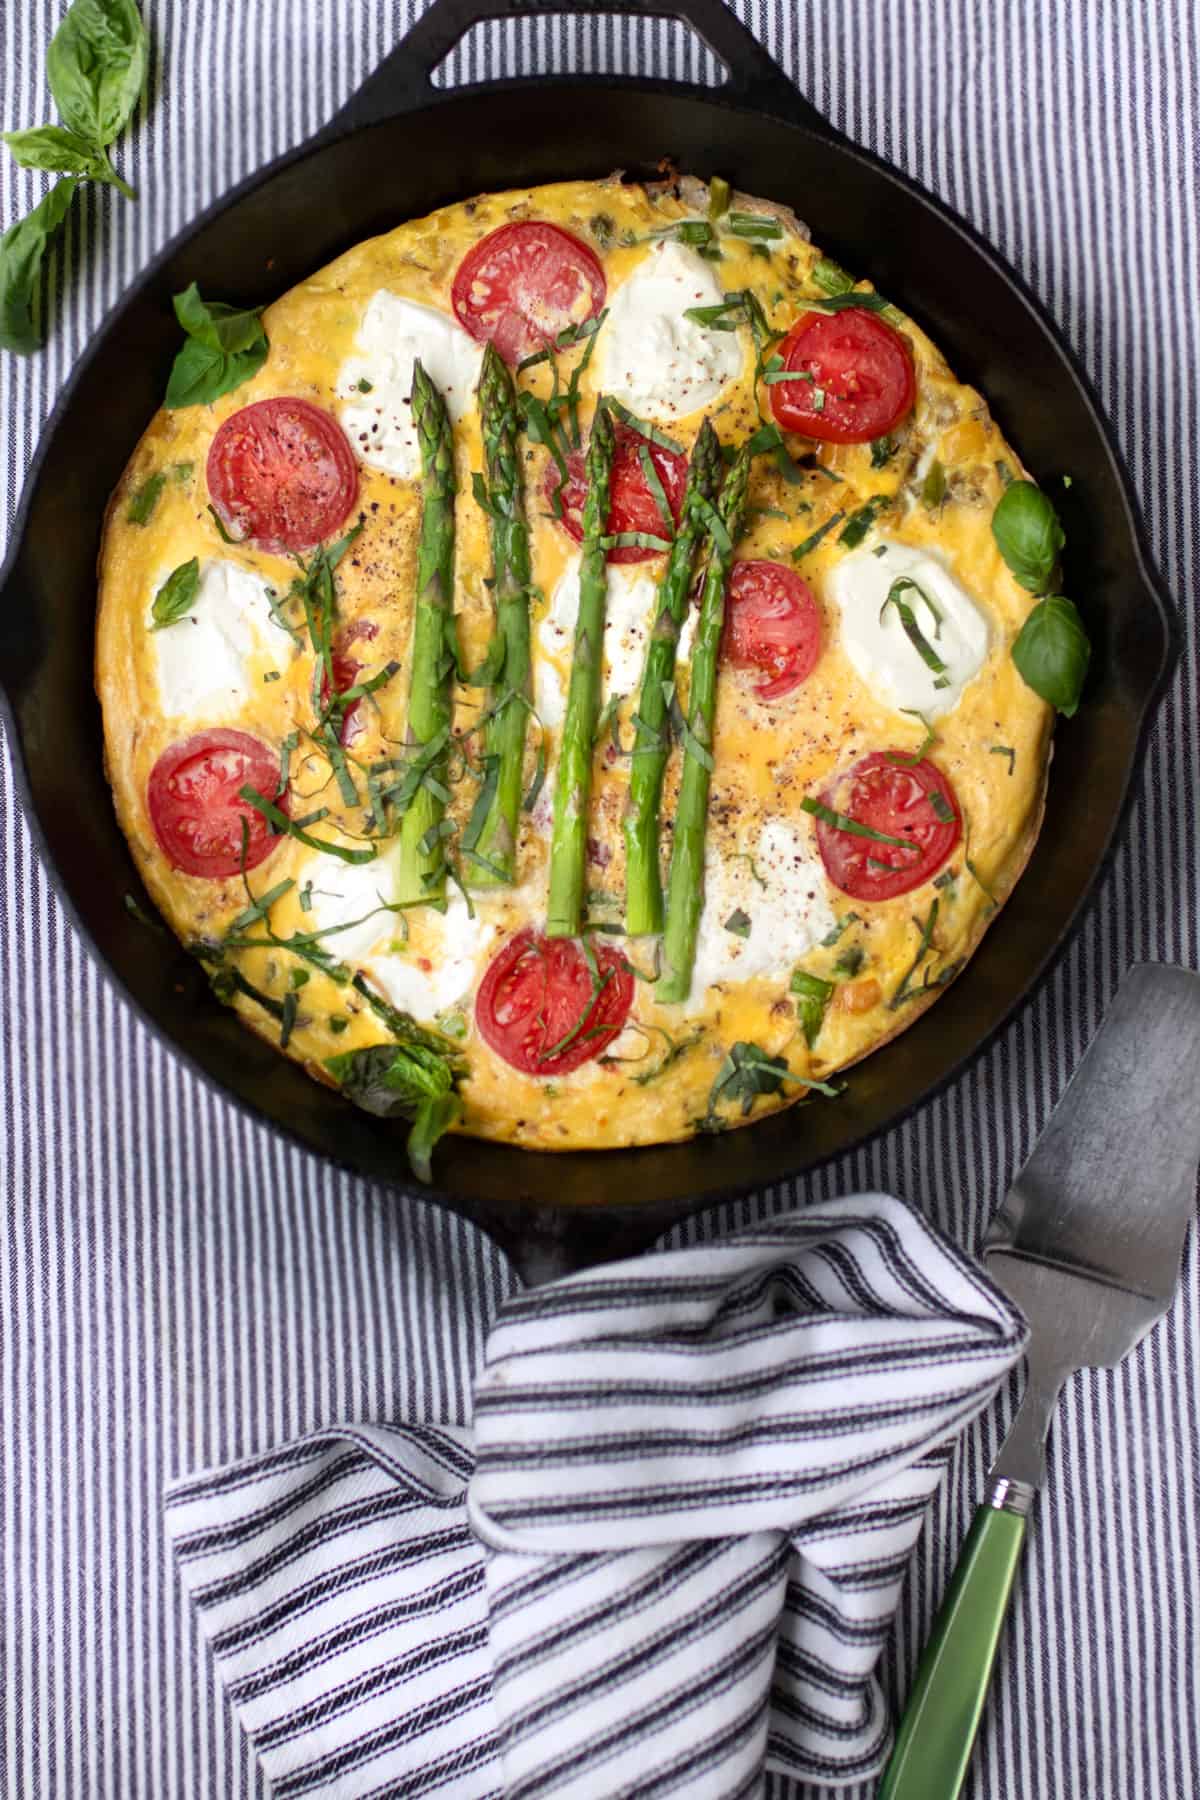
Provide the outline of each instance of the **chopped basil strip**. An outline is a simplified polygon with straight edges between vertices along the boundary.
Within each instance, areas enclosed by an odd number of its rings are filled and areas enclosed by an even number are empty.
[[[806,796],[801,801],[801,809],[837,830],[919,854],[920,846],[910,840],[887,835],[848,816],[831,809],[823,803]]]
[[[742,909],[738,908],[724,921],[724,929],[731,934],[744,939],[749,938],[751,931],[751,921],[749,917]]]
[[[891,309],[888,301],[876,292],[856,290],[805,301],[806,306],[825,312],[834,313],[846,310],[864,310],[876,313],[882,313]]]
[[[1008,771],[1010,778],[1015,771],[1016,752],[1013,747],[1004,745],[991,745],[989,749],[989,754],[1005,756],[1008,760],[1009,767]]]
[[[677,454],[683,454],[683,446],[678,442],[649,422],[641,419],[612,396],[607,396],[605,402],[609,411],[615,416],[642,436],[662,448]]]
[[[892,583],[879,615],[882,622],[889,606],[895,607],[904,633],[923,662],[938,679],[933,686],[941,688],[948,686],[947,666],[922,632],[917,622],[912,606],[902,596],[911,590],[927,607],[936,620],[935,637],[940,629],[941,615],[934,603],[917,582],[907,577],[901,577]]]
[[[933,935],[941,901],[935,897],[931,903],[929,912],[924,922],[914,917],[913,923],[917,926],[920,936],[917,952],[889,1004],[889,1010],[897,1010],[901,1004],[912,996],[912,980],[932,948]]]
[[[376,859],[376,848],[356,850],[313,836],[252,786],[247,785],[239,788],[239,797],[251,806],[272,824],[278,833],[286,833],[308,847],[330,855],[351,864],[366,864]],[[327,809],[321,808],[307,818],[306,823],[314,823],[327,816]]]
[[[792,560],[798,562],[811,553],[845,516],[844,511],[839,510],[808,536],[791,551]]]
[[[821,947],[827,948],[836,945],[852,923],[860,922],[860,915],[851,911],[836,920],[833,929],[820,940]]]

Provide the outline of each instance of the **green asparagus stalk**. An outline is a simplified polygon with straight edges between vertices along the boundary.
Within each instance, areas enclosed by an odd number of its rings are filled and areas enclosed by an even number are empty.
[[[659,862],[659,811],[668,751],[667,719],[680,629],[686,616],[695,558],[707,531],[702,501],[711,505],[717,493],[722,470],[720,445],[711,423],[705,419],[693,449],[679,527],[659,586],[654,624],[648,643],[640,692],[628,798],[623,824],[626,853],[625,926],[628,935],[659,933],[663,925],[663,904]]]
[[[711,773],[717,669],[724,618],[726,586],[744,514],[751,459],[748,446],[742,447],[727,474],[710,530],[699,623],[691,665],[689,707],[668,885],[665,929],[662,942],[662,969],[655,996],[663,1002],[684,1001],[690,993],[704,886],[704,852]]]
[[[453,587],[455,475],[452,428],[442,396],[419,362],[414,362],[412,408],[421,452],[424,492],[418,555],[417,592],[412,644],[406,743],[414,757],[435,738],[447,734],[451,723],[451,681],[453,660],[447,639],[452,622]],[[445,807],[432,783],[445,787],[446,753],[436,756],[425,773],[432,781],[422,781],[402,819],[395,899],[402,903],[442,898],[445,887],[445,861],[440,833]]]
[[[556,774],[551,845],[547,929],[548,936],[578,936],[581,930],[594,738],[598,716],[603,666],[603,636],[607,589],[606,551],[603,542],[609,509],[614,434],[610,414],[602,399],[594,414],[586,457],[587,494],[583,510],[583,536],[574,652]]]
[[[486,754],[496,759],[496,787],[478,841],[479,860],[473,864],[472,883],[480,887],[513,883],[517,831],[524,781],[524,758],[530,685],[530,548],[523,502],[514,385],[508,366],[490,342],[485,349],[478,393],[488,486],[497,634],[503,647],[501,671],[491,692],[486,740]]]

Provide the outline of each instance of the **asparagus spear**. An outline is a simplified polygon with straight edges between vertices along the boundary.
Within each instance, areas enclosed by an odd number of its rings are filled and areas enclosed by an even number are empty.
[[[662,931],[663,907],[659,862],[659,806],[668,753],[667,723],[668,697],[675,669],[677,640],[686,614],[695,556],[707,529],[700,501],[713,502],[719,486],[722,466],[719,440],[706,418],[693,448],[680,523],[659,588],[655,619],[647,649],[640,692],[628,799],[623,824],[626,854],[625,929],[632,936]]]
[[[421,452],[424,487],[417,575],[417,594],[412,644],[406,742],[414,754],[451,727],[451,658],[447,632],[452,623],[455,477],[452,429],[443,398],[418,359],[414,364],[412,406]],[[445,885],[445,862],[439,833],[445,804],[423,780],[402,819],[395,899],[403,903],[442,897]],[[426,774],[444,788],[447,757],[442,753],[431,762]]]
[[[703,894],[704,851],[711,772],[717,667],[724,619],[725,590],[744,513],[751,459],[748,446],[742,446],[726,477],[714,517],[710,522],[708,559],[704,577],[699,625],[691,664],[689,710],[669,876],[661,974],[655,996],[663,1002],[684,1001],[690,992]]]
[[[607,586],[606,551],[602,543],[608,517],[614,436],[610,414],[602,398],[594,414],[585,463],[587,494],[583,510],[583,533],[578,606],[572,665],[556,777],[551,845],[547,929],[548,936],[577,936],[581,928],[594,736],[598,717],[603,661],[603,636]]]
[[[501,671],[490,697],[490,717],[486,732],[486,753],[498,759],[495,791],[478,840],[479,861],[474,864],[473,884],[480,886],[510,884],[514,878],[517,825],[523,789],[527,707],[530,683],[529,534],[524,512],[517,438],[518,424],[512,375],[490,341],[485,350],[478,392],[487,474],[497,632],[504,649]]]

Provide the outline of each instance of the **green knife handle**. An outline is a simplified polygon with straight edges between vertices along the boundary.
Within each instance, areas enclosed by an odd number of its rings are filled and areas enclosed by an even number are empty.
[[[1033,1493],[1024,1484],[1000,1483],[994,1498],[978,1508],[917,1674],[877,1800],[956,1800],[966,1772],[982,1712],[1026,1528],[1025,1515]]]

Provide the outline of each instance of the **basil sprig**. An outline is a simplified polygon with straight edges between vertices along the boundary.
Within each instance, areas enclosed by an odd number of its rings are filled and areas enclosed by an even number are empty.
[[[1045,493],[1032,482],[1020,479],[1010,484],[995,508],[992,519],[993,536],[1004,560],[1018,582],[1034,594],[1045,595],[1052,583],[1065,537],[1053,505]]]
[[[0,347],[24,354],[37,348],[43,339],[39,323],[35,323],[35,295],[47,245],[64,218],[81,178],[112,184],[129,199],[136,196],[111,165],[107,149],[131,119],[146,78],[148,50],[146,30],[133,0],[74,0],[50,44],[47,56],[47,79],[62,122],[1,134],[19,165],[63,176],[33,210],[0,238]]]
[[[270,346],[260,318],[261,309],[241,309],[219,302],[205,302],[194,280],[173,302],[176,316],[188,339],[176,356],[163,403],[169,410],[211,402],[250,379],[264,363]]]
[[[48,49],[47,74],[51,91],[65,124],[73,132],[102,148],[113,142],[130,119],[145,82],[148,54],[147,32],[133,0],[75,0]]]
[[[1067,597],[1056,595],[1040,600],[1026,620],[1012,648],[1013,661],[1026,684],[1067,718],[1073,716],[1077,709],[1090,658],[1090,642],[1075,605]]]
[[[158,630],[176,623],[191,611],[198,593],[200,574],[198,558],[194,557],[173,569],[156,593],[152,606],[153,629]]]
[[[381,1117],[403,1116],[412,1122],[406,1150],[414,1173],[423,1182],[431,1181],[431,1156],[435,1145],[461,1116],[462,1106],[456,1091],[461,1066],[450,1043],[418,1031],[406,1029],[400,1042],[376,1045],[327,1058],[324,1065],[337,1081],[344,1095],[364,1110]]]
[[[993,513],[992,530],[998,549],[1017,581],[1035,595],[1043,596],[1026,619],[1012,649],[1013,661],[1027,686],[1068,718],[1076,712],[1090,660],[1090,643],[1076,606],[1065,596],[1048,594],[1058,572],[1058,559],[1066,539],[1053,504],[1042,490],[1028,480],[1014,480],[1007,486]]]

